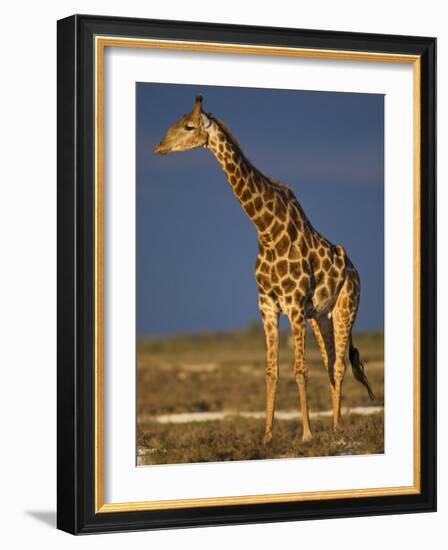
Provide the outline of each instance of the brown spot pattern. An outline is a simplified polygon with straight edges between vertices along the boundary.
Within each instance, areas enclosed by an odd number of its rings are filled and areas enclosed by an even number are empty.
[[[292,279],[288,277],[289,278],[284,279],[281,284],[286,293],[288,293],[292,291],[296,286],[296,282]]]
[[[291,242],[295,242],[297,238],[298,234],[297,229],[294,224],[290,223],[287,226],[287,232],[290,238]]]
[[[277,273],[278,273],[280,277],[282,277],[287,273],[288,269],[288,264],[286,260],[282,260],[278,262],[276,267],[277,269]]]
[[[283,236],[278,242],[275,246],[277,253],[281,256],[285,254],[288,249],[290,242],[289,238],[287,235],[283,235]]]

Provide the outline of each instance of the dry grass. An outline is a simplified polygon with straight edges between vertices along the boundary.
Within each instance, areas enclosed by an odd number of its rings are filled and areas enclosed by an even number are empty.
[[[181,336],[165,340],[142,340],[138,344],[137,397],[139,464],[150,464],[236,460],[288,457],[383,453],[383,415],[360,416],[350,415],[343,418],[343,431],[335,437],[332,433],[330,417],[312,420],[314,440],[306,444],[297,439],[297,432],[301,429],[299,421],[276,420],[273,443],[267,448],[262,445],[263,420],[235,417],[217,421],[182,424],[161,424],[147,419],[158,414],[210,411],[262,411],[265,405],[264,346],[262,334],[257,326],[252,326],[248,330],[234,333]],[[343,406],[383,405],[383,340],[381,334],[358,334],[353,337],[366,367],[366,372],[377,399],[374,403],[370,401],[364,388],[356,382],[348,367],[343,389]],[[308,388],[310,411],[320,411],[331,409],[328,377],[313,339],[307,337],[307,359],[309,367]],[[293,354],[288,344],[286,335],[282,335],[280,346],[280,377],[277,396],[277,410],[298,410],[297,386],[293,374]]]
[[[344,418],[341,432],[335,435],[331,429],[331,419],[320,419],[313,422],[314,437],[312,441],[303,443],[300,434],[301,426],[295,421],[278,421],[275,427],[273,440],[269,446],[262,445],[263,429],[263,421],[238,417],[225,418],[221,421],[200,422],[185,424],[164,424],[150,423],[142,425],[138,433],[139,465],[261,459],[368,454],[375,454],[384,452],[383,414],[374,414],[369,416],[349,415]]]

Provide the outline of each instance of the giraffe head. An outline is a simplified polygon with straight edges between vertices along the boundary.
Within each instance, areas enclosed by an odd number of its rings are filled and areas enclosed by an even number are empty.
[[[182,151],[200,147],[206,147],[207,143],[207,129],[210,124],[210,120],[202,110],[202,96],[197,95],[191,113],[183,115],[175,124],[170,127],[161,142],[154,148],[154,152],[161,154],[165,154],[177,151]]]

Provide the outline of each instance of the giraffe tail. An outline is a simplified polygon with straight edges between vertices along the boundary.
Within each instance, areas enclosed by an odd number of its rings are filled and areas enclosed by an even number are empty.
[[[353,374],[356,380],[362,384],[366,389],[371,400],[375,400],[375,396],[371,388],[366,376],[364,372],[364,366],[360,359],[359,350],[353,346],[352,336],[350,333],[349,350],[349,357],[352,368]]]

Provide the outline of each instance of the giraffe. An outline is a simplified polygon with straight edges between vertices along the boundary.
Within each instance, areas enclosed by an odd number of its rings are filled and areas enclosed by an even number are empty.
[[[278,354],[280,313],[286,314],[291,326],[294,351],[294,370],[302,416],[302,441],[312,439],[307,396],[308,369],[305,361],[305,329],[307,321],[315,335],[329,378],[333,412],[333,431],[338,432],[341,413],[341,389],[346,369],[345,358],[347,346],[354,376],[366,389],[370,398],[374,399],[358,350],[354,347],[351,334],[360,299],[360,279],[358,273],[342,246],[333,244],[314,229],[290,188],[279,181],[264,175],[248,161],[238,142],[224,122],[202,109],[202,96],[197,96],[192,111],[184,115],[169,129],[160,143],[154,148],[154,152],[162,154],[202,147],[210,150],[216,158],[242,208],[254,224],[258,234],[258,253],[255,266],[255,277],[258,288],[258,302],[264,329],[266,345],[266,409],[264,443],[269,444],[272,438],[276,390],[279,375]]]

